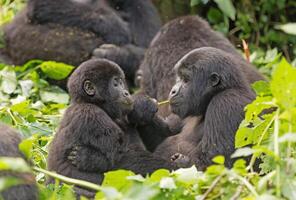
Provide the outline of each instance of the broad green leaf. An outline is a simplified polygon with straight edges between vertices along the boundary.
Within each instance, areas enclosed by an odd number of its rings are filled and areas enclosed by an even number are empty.
[[[286,179],[282,185],[281,184],[281,189],[283,193],[284,196],[288,199],[296,199],[296,189],[295,191],[296,185],[296,180]]]
[[[7,170],[19,172],[29,172],[31,171],[30,168],[26,162],[23,158],[19,158],[5,157],[0,157],[0,171],[3,170]]]
[[[19,145],[19,148],[22,153],[27,157],[25,158],[30,158],[31,156],[31,149],[33,148],[33,144],[34,140],[33,140],[29,138],[30,139],[26,139],[22,141]]]
[[[220,164],[224,164],[225,160],[224,156],[218,155],[220,156],[216,156],[211,160],[215,163]]]
[[[175,171],[171,174],[175,175],[177,180],[184,183],[191,184],[197,182],[199,176],[200,177],[202,174],[202,172],[197,171],[196,167],[194,164],[192,167],[188,168],[182,168]]]
[[[9,67],[7,66],[0,72],[1,78],[2,79],[1,86],[2,91],[7,94],[12,94],[16,89],[17,85],[17,81],[15,72],[12,67]]]
[[[191,0],[190,3],[191,8],[192,7],[197,5],[202,1],[200,0]]]
[[[252,88],[255,90],[256,94],[260,96],[271,95],[270,86],[268,82],[266,81],[256,81],[256,82],[252,84]]]
[[[118,192],[115,188],[111,187],[104,187],[103,186],[102,191],[98,192],[95,197],[95,200],[98,200],[105,199],[105,198],[109,200],[113,200],[120,199],[122,198],[122,194]]]
[[[234,158],[245,157],[249,156],[253,154],[254,150],[249,147],[243,147],[245,148],[240,148],[235,151],[231,156],[231,158]]]
[[[69,95],[65,93],[54,92],[48,91],[40,91],[40,96],[42,101],[45,102],[52,102],[56,103],[65,104],[69,103]]]
[[[232,20],[235,20],[235,17],[236,11],[233,5],[231,0],[214,0],[217,4],[221,11]]]
[[[165,189],[175,189],[177,188],[175,182],[173,178],[169,177],[165,177],[161,179],[159,185],[160,188]]]
[[[71,73],[74,68],[74,66],[69,65],[62,63],[60,63],[52,61],[46,61],[48,62],[43,62],[41,65],[41,69],[49,78],[57,80],[61,80],[66,78]]]
[[[25,97],[29,97],[32,87],[33,89],[34,84],[32,80],[20,80],[19,83],[21,87],[22,91],[22,93]]]
[[[236,133],[235,138],[235,148],[238,148],[243,147],[247,145],[252,144],[254,139],[253,138],[253,133],[252,129],[245,127],[241,127],[241,129],[240,127]]]
[[[286,23],[288,24],[284,24],[275,26],[276,29],[279,29],[285,32],[286,33],[294,35],[296,35],[296,23]]]
[[[284,59],[282,59],[282,60],[273,72],[272,77],[271,84],[271,90],[277,102],[278,103],[283,107],[288,110],[296,106],[296,68],[292,66]]]
[[[107,187],[113,187],[117,189],[119,191],[126,187],[128,188],[131,186],[132,182],[132,181],[127,179],[127,177],[135,175],[133,172],[125,170],[118,170],[114,171],[111,171],[104,174],[104,180],[102,184],[102,186]]]
[[[156,171],[152,173],[152,174],[149,179],[150,180],[153,182],[158,182],[162,179],[160,178],[167,177],[171,174],[170,173],[168,170],[164,169],[160,169]]]
[[[120,199],[131,200],[150,200],[157,195],[160,191],[153,186],[149,185],[135,184],[130,190],[125,193],[123,198]]]

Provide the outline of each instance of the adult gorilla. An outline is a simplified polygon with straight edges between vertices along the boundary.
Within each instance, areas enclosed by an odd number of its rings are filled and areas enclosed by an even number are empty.
[[[139,74],[141,81],[141,86],[142,92],[160,101],[164,100],[168,98],[169,92],[175,81],[175,73],[172,69],[175,64],[187,53],[195,48],[206,47],[214,47],[222,50],[232,55],[233,59],[236,59],[239,64],[240,69],[246,77],[249,83],[259,80],[263,78],[251,64],[244,60],[240,54],[228,40],[219,33],[212,30],[208,23],[199,17],[197,16],[186,16],[173,20],[162,27],[161,29],[152,41],[150,46],[146,52],[144,60],[140,67]],[[159,113],[163,116],[169,115],[170,113],[168,106],[162,106]]]
[[[6,47],[0,51],[2,59],[13,64],[23,64],[29,60],[33,59],[52,60],[63,62],[77,66],[84,61],[90,58],[94,49],[94,57],[107,58],[116,62],[122,67],[128,79],[133,80],[134,75],[144,54],[144,50],[148,45],[160,26],[160,20],[155,9],[149,0],[67,0],[29,0],[26,8],[16,16],[12,22],[4,27],[4,36]],[[104,44],[114,44],[112,45],[100,46]]]
[[[212,164],[212,158],[218,155],[223,155],[225,158],[225,165],[230,168],[233,163],[231,155],[234,151],[234,141],[235,135],[240,123],[244,118],[244,107],[255,98],[255,94],[251,89],[246,74],[242,73],[240,62],[229,54],[221,50],[210,47],[203,47],[191,51],[187,54],[176,64],[175,69],[177,76],[177,81],[170,93],[170,105],[172,112],[180,117],[183,121],[184,125],[181,131],[176,136],[168,136],[171,134],[170,129],[165,129],[166,123],[159,121],[160,117],[156,115],[150,121],[146,120],[146,125],[138,123],[137,127],[140,133],[149,136],[142,140],[146,145],[157,147],[153,154],[160,156],[164,159],[171,159],[179,164],[195,164],[199,170],[203,170],[208,166]],[[146,114],[150,116],[155,112],[156,105],[151,101],[150,103],[135,105],[134,107],[139,111],[138,107],[142,107]],[[163,141],[159,140],[162,136]],[[189,118],[192,118],[188,121],[185,121]],[[155,136],[159,133],[159,137]]]

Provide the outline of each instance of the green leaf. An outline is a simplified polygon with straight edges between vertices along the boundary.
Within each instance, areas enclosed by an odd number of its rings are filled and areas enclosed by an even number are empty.
[[[0,171],[3,170],[7,170],[19,172],[29,172],[31,171],[30,168],[26,162],[23,158],[19,158],[5,157],[0,157]]]
[[[12,67],[5,67],[0,73],[1,78],[2,80],[1,84],[1,88],[4,93],[9,94],[13,93],[16,89],[17,85],[17,81],[15,72]]]
[[[236,11],[233,5],[231,0],[214,0],[217,4],[221,11],[232,20],[235,20],[235,17]]]
[[[296,199],[296,189],[295,191],[296,185],[296,180],[285,179],[287,180],[283,182],[285,183],[281,185],[281,189],[283,193],[284,196],[288,199]]]
[[[276,25],[275,28],[283,31],[286,33],[294,35],[296,35],[296,23],[288,23],[286,24],[280,25]]]
[[[195,6],[199,4],[201,0],[191,0],[190,5],[191,7]]]
[[[160,178],[167,177],[171,174],[170,173],[168,170],[164,169],[160,169],[156,171],[152,173],[152,174],[149,179],[150,181],[154,182],[158,182],[162,179]]]
[[[132,181],[127,179],[128,176],[131,176],[136,175],[133,172],[125,170],[118,170],[114,171],[111,171],[104,174],[105,177],[103,182],[102,185],[102,186],[107,187],[113,187],[117,189],[118,191],[122,190],[122,189],[127,187],[128,188],[131,186],[132,182]]]
[[[231,156],[231,158],[234,158],[245,157],[249,156],[253,154],[254,150],[249,147],[243,147],[245,148],[240,148],[235,151]]]
[[[280,105],[286,109],[290,109],[296,106],[296,68],[292,66],[284,59],[282,59],[282,60],[273,72],[272,77],[271,84],[271,90],[275,98]]]
[[[195,165],[194,165],[190,168],[182,168],[175,171],[171,174],[175,175],[177,180],[179,181],[187,184],[191,184],[197,182],[198,178],[199,177],[203,174],[197,170]]]
[[[31,156],[31,149],[33,148],[33,144],[34,140],[33,140],[29,138],[30,139],[26,139],[22,141],[19,145],[19,148],[22,153],[27,157],[25,158],[30,158]]]
[[[56,103],[65,104],[69,103],[69,95],[65,93],[56,92],[48,91],[40,91],[40,96],[42,101],[45,102],[52,102]]]
[[[244,146],[254,143],[253,142],[253,132],[250,128],[244,127],[240,127],[242,128],[239,128],[235,136],[235,148],[245,147]]]
[[[175,189],[177,188],[173,178],[169,177],[165,177],[161,179],[159,185],[160,188],[165,189]]]
[[[213,161],[214,162],[218,164],[224,164],[225,160],[224,156],[218,155],[220,156],[217,156],[212,159]]]
[[[268,82],[266,81],[262,81],[262,80],[260,81],[256,81],[256,82],[252,84],[252,88],[255,90],[256,94],[260,96],[271,95],[270,86]]]
[[[46,61],[48,62],[43,62],[41,65],[41,69],[49,78],[57,80],[61,80],[66,78],[71,73],[74,68],[74,66],[69,65],[62,63],[60,63],[52,61]]]

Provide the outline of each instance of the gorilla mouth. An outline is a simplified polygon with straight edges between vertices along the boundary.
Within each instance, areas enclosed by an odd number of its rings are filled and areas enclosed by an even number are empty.
[[[133,106],[133,101],[130,99],[127,99],[123,100],[119,102],[121,105],[123,109],[128,110],[132,110]]]

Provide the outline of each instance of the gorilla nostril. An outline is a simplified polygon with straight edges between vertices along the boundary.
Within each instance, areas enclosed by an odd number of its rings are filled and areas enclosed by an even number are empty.
[[[172,96],[176,94],[176,90],[172,90],[171,93]]]
[[[123,97],[127,97],[131,94],[128,93],[130,92],[124,91],[123,95],[125,96]]]

